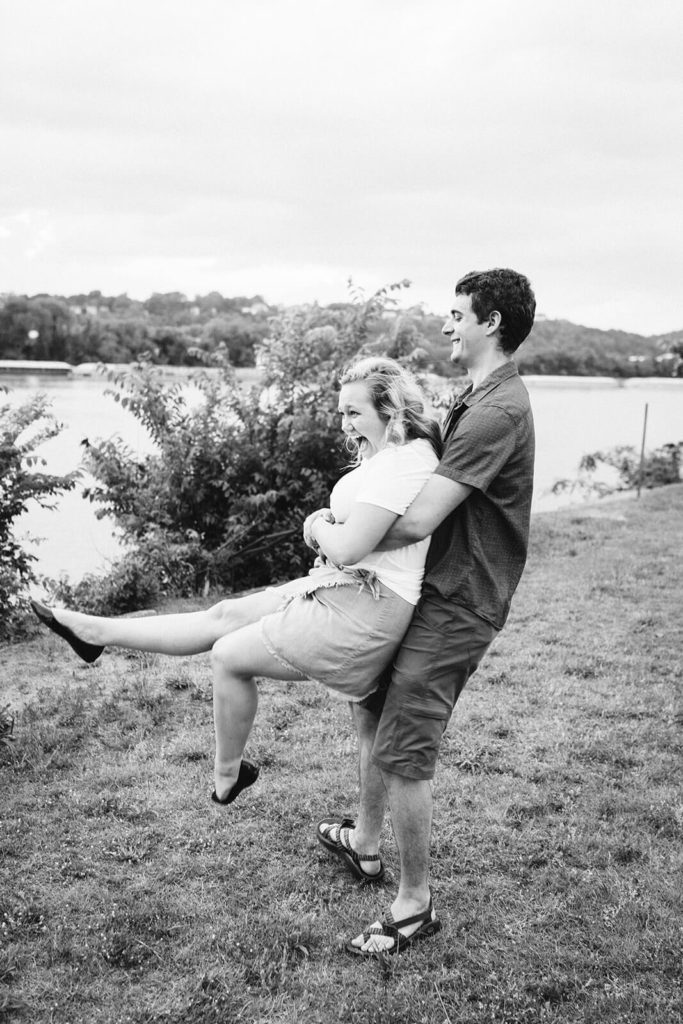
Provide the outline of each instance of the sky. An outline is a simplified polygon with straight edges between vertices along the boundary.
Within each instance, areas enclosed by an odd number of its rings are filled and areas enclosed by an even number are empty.
[[[93,290],[145,299],[154,292],[263,296],[269,303],[326,303],[348,298],[348,278],[367,293],[405,277],[412,282],[402,301],[445,314],[457,278],[469,270],[508,265],[530,276],[542,314],[592,326],[654,335],[683,328],[683,6],[679,0],[172,0],[0,0],[0,293],[72,295]]]

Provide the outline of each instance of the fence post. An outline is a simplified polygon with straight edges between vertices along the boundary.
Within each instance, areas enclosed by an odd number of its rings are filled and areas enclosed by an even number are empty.
[[[640,496],[643,478],[644,460],[644,456],[646,436],[648,413],[648,403],[645,403],[644,416],[642,437],[641,446],[639,471],[638,476],[637,495],[638,499]]]

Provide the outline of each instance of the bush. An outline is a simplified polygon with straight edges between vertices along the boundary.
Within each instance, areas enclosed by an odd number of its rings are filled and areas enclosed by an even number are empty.
[[[161,531],[151,529],[139,547],[124,554],[113,566],[107,575],[87,574],[75,585],[66,576],[53,583],[53,596],[66,606],[75,607],[84,612],[97,615],[112,615],[123,614],[132,610],[154,607],[165,594],[192,594],[198,591],[197,565],[202,565],[202,553],[197,544],[175,545],[168,542]]]
[[[601,462],[618,470],[623,489],[633,489],[640,485],[646,488],[651,488],[677,482],[681,479],[681,453],[683,442],[676,444],[666,444],[646,454],[643,460],[641,480],[640,455],[633,446],[619,446],[605,452],[597,452],[583,456],[579,467],[580,471],[594,472]]]
[[[14,726],[14,717],[11,712],[9,703],[0,708],[0,747],[9,747],[11,742],[13,742],[15,738],[13,734]]]
[[[22,404],[14,406],[7,401],[0,405],[0,640],[7,640],[21,632],[28,605],[27,591],[30,584],[37,581],[31,565],[37,558],[25,550],[14,535],[15,520],[27,510],[30,501],[35,501],[43,507],[53,508],[48,499],[71,489],[75,485],[76,473],[58,476],[42,472],[38,467],[45,465],[45,460],[34,454],[40,445],[60,432],[61,427],[48,411],[49,404],[45,395],[38,394]]]
[[[615,492],[643,487],[648,489],[681,481],[681,453],[683,449],[683,442],[666,444],[646,454],[643,460],[641,481],[640,453],[632,446],[621,446],[584,455],[579,463],[579,472],[576,480],[564,479],[556,481],[552,488],[553,494],[565,494],[580,495],[586,498],[602,497]]]
[[[342,365],[369,345],[370,328],[391,301],[393,286],[341,308],[308,306],[288,310],[271,321],[271,336],[257,348],[256,356],[263,383],[246,391],[239,388],[227,363],[217,352],[213,367],[192,375],[191,384],[165,384],[155,367],[142,363],[124,374],[112,375],[112,395],[148,429],[156,451],[139,459],[118,438],[87,446],[84,462],[97,482],[84,493],[99,506],[97,516],[111,515],[134,551],[115,572],[118,582],[111,591],[119,611],[139,606],[141,591],[133,565],[140,565],[143,579],[155,578],[159,596],[253,588],[308,571],[311,556],[301,537],[302,520],[313,509],[327,504],[331,487],[348,461],[341,443],[337,405],[338,376]],[[101,600],[107,587],[91,580]],[[374,340],[371,347],[374,352],[382,343]]]

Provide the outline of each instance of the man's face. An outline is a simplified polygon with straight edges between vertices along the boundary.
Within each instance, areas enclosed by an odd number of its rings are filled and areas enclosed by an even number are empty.
[[[490,348],[490,340],[487,333],[488,326],[487,322],[479,323],[475,314],[472,309],[471,296],[464,294],[456,294],[453,301],[451,311],[442,329],[442,333],[452,341],[451,361],[455,363],[461,363],[468,368],[474,366],[482,354]]]

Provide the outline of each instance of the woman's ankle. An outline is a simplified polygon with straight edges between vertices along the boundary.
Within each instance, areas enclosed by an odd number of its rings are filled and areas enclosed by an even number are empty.
[[[241,759],[227,761],[220,761],[216,760],[214,770],[214,785],[217,796],[219,800],[223,800],[229,793],[234,786],[238,778]]]

